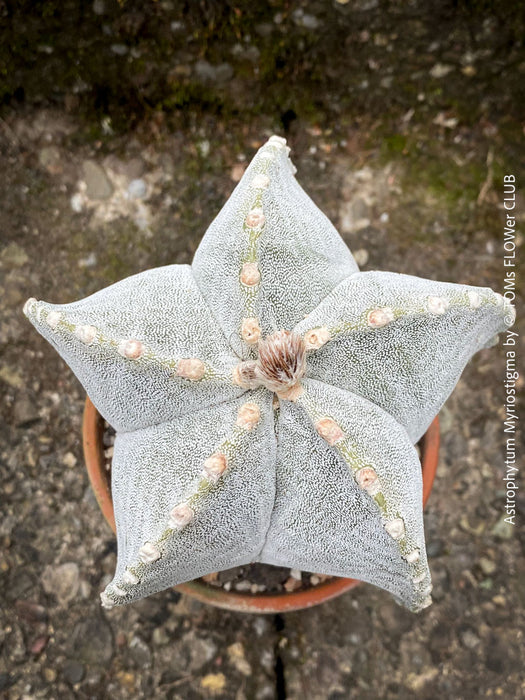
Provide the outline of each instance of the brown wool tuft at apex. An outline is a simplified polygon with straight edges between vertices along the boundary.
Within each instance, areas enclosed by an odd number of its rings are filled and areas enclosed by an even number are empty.
[[[232,373],[233,379],[233,383],[245,389],[254,389],[261,385],[261,383],[257,376],[257,363],[254,361],[245,361],[247,362],[242,362],[235,366]]]
[[[299,382],[292,386],[277,392],[276,393],[279,399],[295,402],[304,394],[304,388]]]
[[[284,398],[288,398],[285,394],[290,394],[290,390],[298,385],[305,372],[306,366],[306,355],[304,341],[300,336],[290,331],[282,330],[267,337],[259,343],[258,373],[262,384],[269,390],[277,393]]]

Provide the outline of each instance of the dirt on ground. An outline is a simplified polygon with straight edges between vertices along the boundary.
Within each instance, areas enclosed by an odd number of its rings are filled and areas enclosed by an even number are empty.
[[[502,345],[481,351],[471,362],[442,411],[440,460],[434,489],[425,512],[426,538],[434,584],[434,604],[416,616],[397,605],[386,592],[364,584],[335,600],[309,610],[274,616],[237,614],[208,607],[171,589],[129,606],[104,612],[98,596],[115,569],[116,543],[96,504],[84,466],[80,439],[84,391],[68,368],[22,316],[22,304],[30,296],[63,303],[81,298],[128,275],[160,265],[190,262],[204,231],[231,192],[257,148],[274,132],[287,136],[300,183],[339,229],[363,270],[381,269],[504,290],[504,176],[516,177],[515,213],[520,227],[525,219],[523,151],[523,3],[491,2],[285,2],[274,0],[255,8],[247,3],[113,2],[0,2],[2,18],[0,156],[0,696],[13,700],[35,698],[277,699],[312,700],[525,698],[523,650],[525,587],[523,499],[518,491],[516,526],[505,522],[505,353]],[[517,350],[523,358],[523,277],[517,277]],[[516,234],[516,256],[522,255],[523,234]],[[518,396],[523,398],[523,379],[517,381]]]

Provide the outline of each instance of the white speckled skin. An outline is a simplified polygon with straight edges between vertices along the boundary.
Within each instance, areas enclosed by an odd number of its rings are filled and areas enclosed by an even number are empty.
[[[295,331],[302,334],[318,326],[327,326],[334,337],[330,342],[309,357],[309,376],[348,390],[372,401],[389,413],[404,427],[413,443],[420,439],[453,389],[470,357],[503,330],[503,311],[498,310],[496,295],[489,289],[437,282],[412,276],[383,272],[368,272],[355,275],[339,284],[304,321],[298,324]],[[378,329],[368,327],[365,314],[374,306],[391,308],[396,316],[395,320]],[[434,315],[425,309],[429,295],[438,295],[449,303],[446,314]],[[472,308],[469,303],[468,290],[477,292],[481,301],[479,308]],[[348,329],[336,334],[333,329],[347,323]]]
[[[359,270],[351,254],[333,225],[306,194],[292,174],[287,147],[274,143],[262,148],[247,169],[242,179],[204,236],[195,254],[192,269],[198,284],[226,337],[236,336],[242,316],[259,316],[264,337],[282,328],[290,330],[319,304],[336,285]],[[250,239],[243,224],[245,217],[258,198],[262,199],[265,215],[265,224],[259,235],[260,244],[257,257],[261,280],[254,306],[254,313],[246,314],[244,310],[245,294],[238,282],[243,262],[250,262]],[[266,190],[253,187],[252,182],[260,173],[266,173],[271,181]],[[240,343],[234,343],[235,348],[242,349]]]
[[[414,612],[429,604],[430,583],[423,529],[421,469],[414,446],[452,390],[469,358],[508,326],[513,310],[492,290],[438,282],[385,272],[361,273],[339,235],[296,182],[284,140],[274,136],[260,150],[198,247],[192,267],[173,265],[138,274],[73,304],[53,305],[28,299],[23,312],[73,369],[102,415],[118,430],[111,474],[118,540],[118,561],[115,576],[101,596],[104,607],[127,603],[204,574],[254,561],[361,579],[385,588]],[[292,344],[303,362],[292,387],[287,354],[276,351],[270,380],[259,362],[258,347],[270,334],[293,330]],[[253,377],[242,387],[239,357],[248,361]],[[188,515],[173,519],[171,512]]]

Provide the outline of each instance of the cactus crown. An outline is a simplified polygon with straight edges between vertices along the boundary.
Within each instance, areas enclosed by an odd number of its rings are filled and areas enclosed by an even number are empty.
[[[423,531],[421,470],[414,443],[421,437],[455,385],[468,359],[512,322],[512,307],[490,289],[438,282],[387,272],[361,273],[337,231],[297,184],[285,140],[274,135],[258,152],[233,194],[207,231],[190,265],[172,265],[137,274],[78,302],[57,306],[29,299],[24,312],[75,372],[99,411],[117,431],[112,470],[112,487],[118,536],[118,563],[114,578],[101,595],[106,607],[130,602],[201,575],[254,561],[361,579],[386,589],[415,612],[429,604],[431,586]]]

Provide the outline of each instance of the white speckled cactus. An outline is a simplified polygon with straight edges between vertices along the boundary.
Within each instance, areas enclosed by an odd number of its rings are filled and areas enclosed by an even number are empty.
[[[24,312],[76,373],[98,410],[117,431],[113,461],[112,486],[118,537],[118,562],[115,576],[101,596],[105,607],[126,603],[208,573],[255,561],[365,580],[388,590],[415,612],[430,604],[431,585],[423,531],[421,467],[414,448],[456,383],[468,359],[512,323],[513,308],[489,289],[437,282],[386,272],[360,273],[350,253],[332,225],[297,184],[284,139],[274,136],[260,149],[232,196],[209,228],[191,265],[173,265],[140,273],[76,303],[58,306],[29,299]]]

